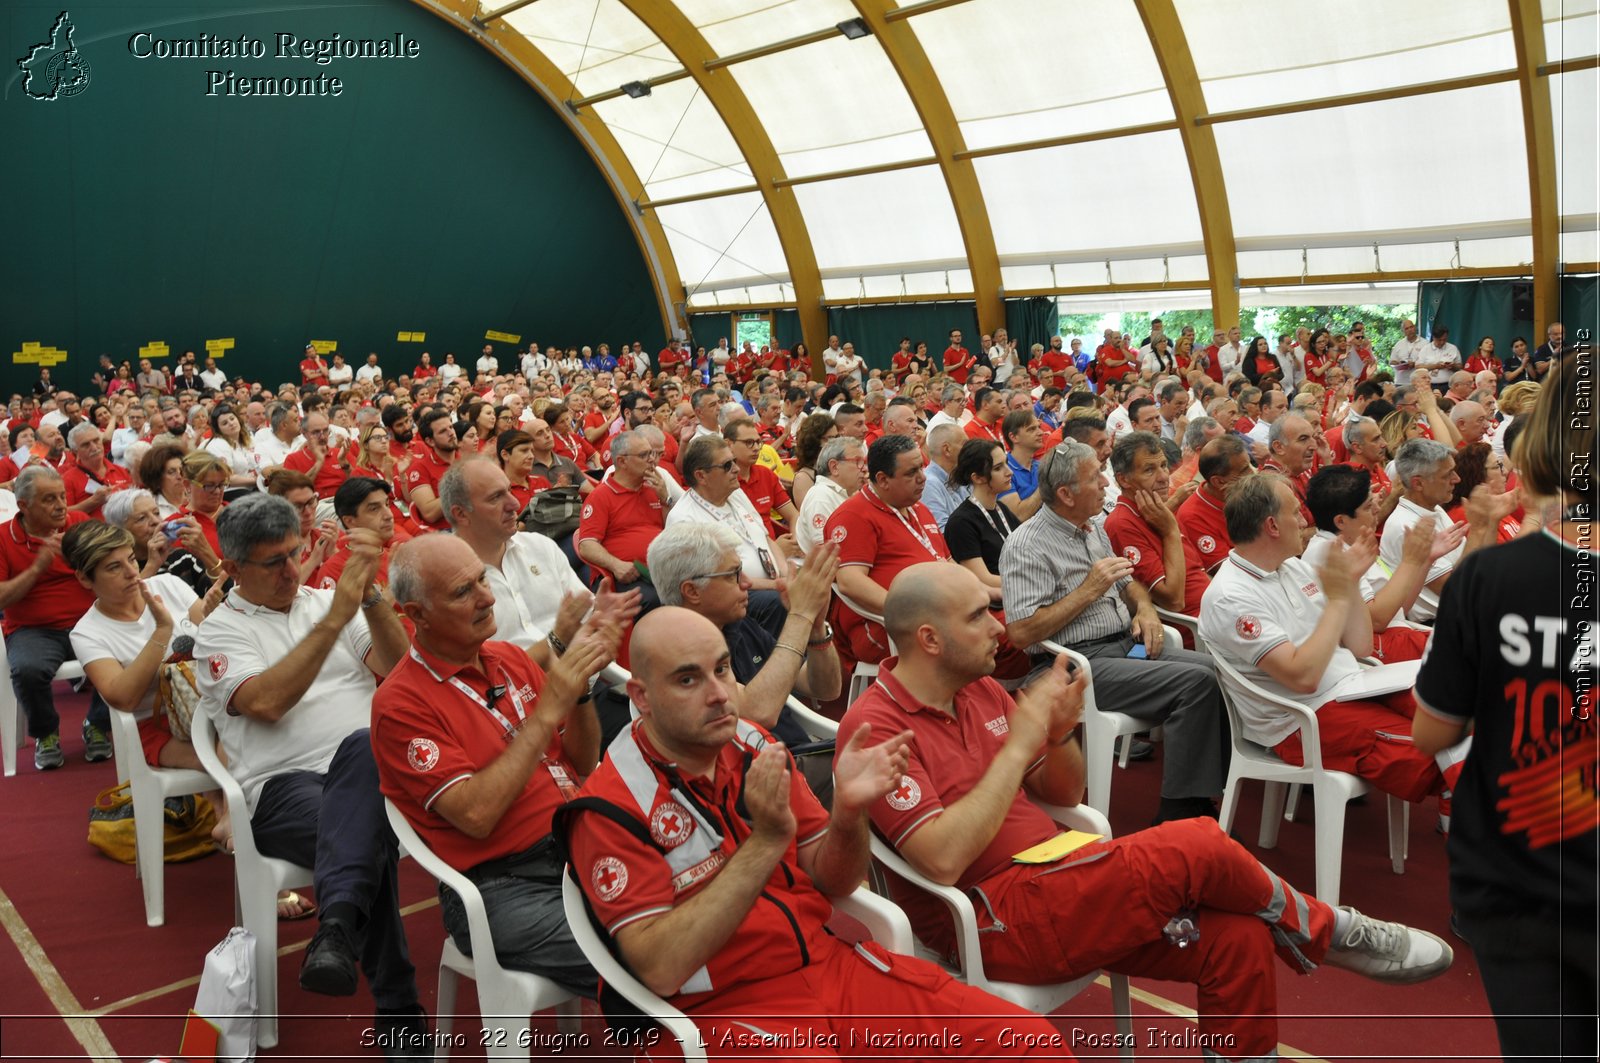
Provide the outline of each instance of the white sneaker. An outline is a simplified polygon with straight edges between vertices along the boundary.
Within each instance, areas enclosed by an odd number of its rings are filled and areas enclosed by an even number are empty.
[[[1351,924],[1346,934],[1336,939],[1326,956],[1327,963],[1359,973],[1378,981],[1396,984],[1404,984],[1424,981],[1448,970],[1453,961],[1453,950],[1445,941],[1433,934],[1397,923],[1374,920],[1351,908],[1341,906],[1340,910],[1350,914]]]

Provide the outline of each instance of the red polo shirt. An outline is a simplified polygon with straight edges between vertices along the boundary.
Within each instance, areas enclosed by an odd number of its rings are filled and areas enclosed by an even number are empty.
[[[1163,541],[1130,499],[1123,494],[1105,520],[1105,530],[1114,549],[1134,565],[1133,577],[1150,589],[1168,577],[1164,565]],[[1185,560],[1183,613],[1198,618],[1201,599],[1210,583],[1200,553],[1185,533],[1180,538]]]
[[[969,373],[975,362],[973,355],[964,347],[948,347],[943,355],[943,363],[946,373],[954,382],[962,385],[966,384]]]
[[[503,753],[512,737],[484,704],[490,685],[506,687],[493,707],[513,729],[519,727],[518,701],[523,717],[532,717],[545,685],[545,673],[512,643],[489,641],[479,650],[483,669],[445,664],[415,645],[381,684],[372,701],[371,740],[383,794],[394,801],[427,844],[451,866],[462,870],[530,847],[550,833],[552,813],[576,792],[578,773],[562,750],[560,733],[552,735],[543,759],[486,839],[472,839],[434,810],[438,798],[447,790],[484,769]],[[478,696],[472,698],[449,681],[454,678]]]
[[[1048,348],[1035,359],[1030,368],[1041,386],[1065,388],[1065,371],[1073,366],[1073,361],[1067,353],[1053,348]]]
[[[909,375],[912,353],[898,350],[891,357],[891,373],[897,381],[903,381]]]
[[[341,462],[343,457],[331,446],[314,480],[313,488],[319,498],[330,499],[337,490],[347,480],[347,474]],[[309,475],[315,463],[311,456],[309,447],[302,447],[286,455],[282,467]]]
[[[223,557],[216,522],[213,517],[194,511],[188,508],[184,508],[179,511],[181,515],[193,518],[199,526],[206,539],[218,558]]]
[[[874,828],[895,847],[976,787],[1010,736],[1008,716],[1015,703],[995,679],[986,676],[963,687],[953,698],[953,714],[921,703],[892,674],[897,657],[882,661],[879,677],[850,707],[840,723],[840,734],[851,735],[863,724],[871,723],[874,736],[891,736],[909,728],[913,733],[909,765],[898,787],[867,809]],[[1023,795],[1019,786],[995,836],[960,876],[956,886],[964,890],[1011,866],[1011,856],[1060,834],[1060,827]],[[896,902],[903,904],[918,930],[941,928],[946,935],[950,928],[942,903],[921,891],[896,891]],[[943,953],[954,941],[927,942]]]
[[[5,609],[0,629],[7,637],[20,628],[71,629],[94,604],[94,593],[81,585],[62,557],[58,555],[39,577],[30,591]],[[0,581],[13,580],[31,566],[38,555],[41,541],[28,533],[20,513],[0,528]],[[68,511],[62,532],[90,518],[87,514]]]
[[[690,352],[680,348],[675,351],[669,347],[665,347],[657,355],[659,367],[664,371],[670,372],[678,365],[687,364],[691,356]]]
[[[915,503],[903,518],[881,501],[872,487],[864,486],[835,510],[826,523],[826,537],[840,546],[840,566],[857,565],[865,567],[873,581],[887,589],[898,574],[911,565],[933,560],[950,560],[950,552],[935,518],[921,502]],[[841,604],[834,611],[834,623],[844,640],[844,649],[854,660],[871,662],[883,658],[888,648],[888,639],[880,624],[869,623]],[[914,534],[908,524],[921,530],[921,538]]]
[[[1260,465],[1260,472],[1275,472],[1284,477],[1288,482],[1300,502],[1302,515],[1309,527],[1315,527],[1315,522],[1309,509],[1305,503],[1305,491],[1311,475],[1309,470],[1297,475],[1290,475],[1274,458],[1269,458]]]
[[[429,486],[437,499],[440,480],[451,465],[440,457],[431,446],[424,446],[419,454],[413,458],[404,475],[405,493],[408,503],[414,489],[419,486]],[[428,522],[422,518],[414,504],[410,513],[418,527],[425,530],[444,530],[450,526],[443,512],[437,522]]]
[[[1375,466],[1368,466],[1352,460],[1343,463],[1355,468],[1365,469],[1371,476],[1371,486],[1381,494],[1387,494],[1391,488],[1392,482],[1386,471],[1385,465],[1381,462]]]
[[[1211,496],[1204,484],[1181,504],[1177,512],[1177,518],[1187,540],[1193,543],[1203,567],[1208,571],[1225,560],[1233,545],[1227,531],[1222,503]],[[1190,594],[1186,588],[1186,603]]]
[[[78,504],[90,496],[96,488],[89,484],[109,487],[114,492],[131,486],[131,478],[126,470],[106,460],[101,473],[94,474],[81,467],[74,456],[69,454],[60,469],[67,496],[67,502],[69,506]]]
[[[638,821],[663,848],[645,841],[603,815],[584,812],[569,834],[573,867],[595,913],[611,934],[640,919],[666,914],[707,887],[753,832],[747,819],[734,811],[742,795],[748,756],[773,739],[764,731],[750,724],[749,738],[734,737],[719,751],[713,776],[684,778],[650,743],[642,724],[635,723],[586,782],[581,796],[603,799]],[[798,828],[761,892],[722,947],[688,983],[699,991],[681,992],[670,1000],[681,1008],[707,1007],[719,992],[795,971],[823,952],[832,905],[800,867],[797,851],[823,837],[830,821],[798,770],[790,770],[790,802]],[[708,828],[721,837],[704,859],[675,874],[667,852],[707,836]],[[622,743],[635,743],[639,757],[617,755]],[[696,810],[687,809],[672,793],[675,788]]]
[[[788,493],[774,471],[764,465],[756,464],[751,468],[748,480],[740,480],[740,487],[766,523],[769,535],[775,538],[789,530],[775,523],[772,517],[773,512],[791,501]]]
[[[655,491],[643,485],[631,491],[622,487],[610,476],[593,490],[585,503],[574,539],[575,548],[585,540],[593,539],[619,560],[630,563],[645,560],[649,546],[664,528],[665,510],[662,501]]]
[[[963,426],[964,433],[970,439],[990,441],[1004,445],[1004,439],[1000,424],[986,425],[979,417],[975,416]]]
[[[327,382],[327,365],[318,357],[303,359],[300,364],[300,370],[302,377],[302,386],[313,384],[322,384]]]

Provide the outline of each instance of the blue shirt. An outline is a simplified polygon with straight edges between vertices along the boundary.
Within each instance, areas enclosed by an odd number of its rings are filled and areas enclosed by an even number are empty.
[[[931,462],[925,470],[925,484],[920,500],[929,510],[942,530],[947,523],[953,510],[971,495],[971,486],[959,486],[951,483],[947,472],[936,462]]]
[[[1012,488],[1007,494],[1016,493],[1020,500],[1027,500],[1038,488],[1039,466],[1037,460],[1032,461],[1026,469],[1008,452],[1006,461],[1012,472]]]

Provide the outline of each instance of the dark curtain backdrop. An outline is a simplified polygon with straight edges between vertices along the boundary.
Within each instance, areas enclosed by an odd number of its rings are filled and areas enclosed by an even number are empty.
[[[1005,300],[1006,329],[1010,337],[1017,341],[1018,356],[1025,364],[1033,343],[1040,343],[1048,347],[1051,340],[1060,334],[1059,319],[1059,305],[1056,299],[1047,296]]]
[[[926,341],[931,356],[937,361],[948,344],[948,334],[953,329],[962,329],[964,346],[975,352],[980,340],[975,303],[968,301],[952,301],[947,303],[877,305],[830,307],[828,311],[828,332],[852,343],[869,367],[887,369],[902,337],[910,337],[914,343]]]
[[[1534,324],[1528,320],[1516,320],[1513,310],[1513,280],[1485,279],[1481,280],[1426,282],[1419,284],[1417,324],[1420,332],[1430,338],[1436,325],[1449,326],[1451,340],[1461,351],[1464,358],[1469,357],[1483,336],[1492,336],[1502,356],[1509,351],[1511,340],[1518,335],[1526,336],[1534,345]]]
[[[1571,345],[1585,338],[1592,345],[1600,331],[1600,277],[1589,275],[1562,277],[1559,316],[1565,327],[1567,344]],[[1539,343],[1543,341],[1543,325],[1538,330]]]

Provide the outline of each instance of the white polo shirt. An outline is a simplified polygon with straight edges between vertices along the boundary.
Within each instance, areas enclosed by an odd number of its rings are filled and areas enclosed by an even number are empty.
[[[1407,383],[1400,375],[1418,366],[1419,356],[1428,344],[1420,335],[1414,340],[1408,340],[1402,337],[1391,350],[1389,361],[1391,369],[1395,374],[1397,382],[1404,387]]]
[[[552,629],[564,594],[569,592],[588,597],[588,592],[553,539],[536,533],[519,532],[512,534],[498,568],[488,565],[486,575],[495,596],[496,639],[510,642],[525,650],[545,639]]]
[[[665,523],[666,528],[686,522],[720,524],[733,530],[740,540],[738,552],[744,574],[751,579],[773,579],[777,571],[777,560],[773,555],[765,524],[742,489],[736,489],[722,506],[714,506],[694,491],[687,491],[668,513]],[[773,569],[763,564],[763,553]]]
[[[299,702],[274,724],[229,714],[228,707],[238,688],[283,660],[331,610],[334,591],[300,588],[287,613],[248,603],[235,589],[199,627],[194,651],[201,706],[215,725],[234,777],[238,780],[253,811],[263,784],[273,776],[295,771],[325,772],[340,744],[352,733],[369,726],[376,679],[364,661],[373,644],[365,618],[358,613],[342,630],[317,675]]]
[[[1298,694],[1279,684],[1258,664],[1270,651],[1286,643],[1297,646],[1310,639],[1327,604],[1314,571],[1299,558],[1286,559],[1275,572],[1267,572],[1234,552],[1219,567],[1202,601],[1198,630],[1213,654],[1219,654],[1245,678],[1273,694],[1316,710],[1337,696],[1339,685],[1359,677],[1361,668],[1355,656],[1343,646],[1336,649],[1314,693]],[[1297,726],[1285,711],[1245,695],[1235,698],[1247,739],[1271,747],[1284,740]]]
[[[838,507],[849,497],[844,488],[827,476],[818,476],[811,490],[807,492],[794,531],[796,543],[804,553],[808,553],[822,542],[827,520]]]
[[[1453,522],[1443,508],[1424,509],[1408,498],[1402,498],[1385,524],[1380,544],[1379,560],[1392,572],[1402,560],[1404,539],[1408,530],[1426,516],[1434,516],[1436,531],[1450,527]],[[1418,623],[1431,623],[1437,614],[1439,599],[1436,593],[1424,586],[1416,600],[1406,612],[1407,618]],[[1464,552],[1464,542],[1450,553],[1436,560],[1430,568],[1425,582],[1431,582],[1453,570]]]
[[[1463,364],[1459,349],[1453,343],[1447,342],[1440,348],[1430,341],[1421,345],[1415,356],[1415,367],[1429,369],[1433,383],[1448,385],[1455,370],[1453,366]]]

